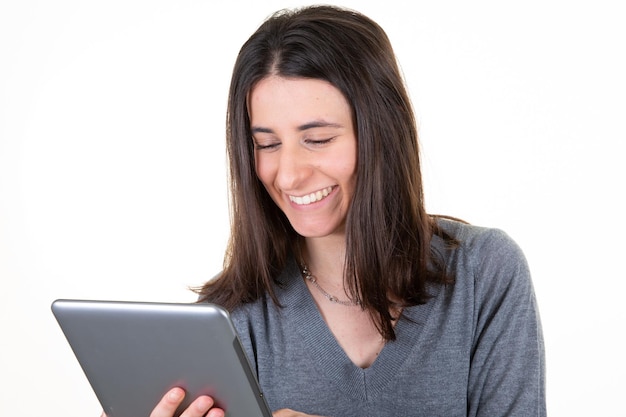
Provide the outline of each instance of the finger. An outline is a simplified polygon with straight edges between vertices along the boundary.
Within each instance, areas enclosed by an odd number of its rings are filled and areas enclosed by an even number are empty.
[[[179,388],[174,388],[167,392],[160,401],[154,409],[150,415],[150,417],[172,417],[174,413],[178,407],[185,397],[185,393],[183,389]]]
[[[274,412],[273,413],[273,417],[321,417],[321,416],[305,414],[306,413],[299,412],[289,409],[281,409]]]
[[[206,396],[201,396],[196,398],[183,413],[180,417],[201,417],[206,415],[206,417],[224,417],[224,413],[221,409],[217,408],[213,408],[215,402],[212,397]]]
[[[207,417],[225,417],[225,411],[221,409],[217,408],[214,408],[210,410],[206,416]]]
[[[273,417],[292,417],[296,415],[296,412],[290,409],[282,409],[278,410],[273,413]]]

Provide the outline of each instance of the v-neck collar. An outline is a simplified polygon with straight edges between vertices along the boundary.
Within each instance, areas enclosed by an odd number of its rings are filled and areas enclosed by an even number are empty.
[[[308,351],[308,358],[314,362],[316,368],[324,373],[330,381],[336,381],[339,389],[351,396],[364,401],[379,394],[386,385],[392,381],[412,349],[418,342],[433,305],[433,298],[423,305],[405,308],[395,327],[396,340],[387,343],[371,366],[362,369],[353,363],[339,344],[324,320],[300,273],[296,263],[292,258],[284,272],[280,302],[283,307],[283,319],[291,322],[287,327],[296,329]],[[439,290],[439,286],[433,286],[429,288],[431,295],[436,296]]]

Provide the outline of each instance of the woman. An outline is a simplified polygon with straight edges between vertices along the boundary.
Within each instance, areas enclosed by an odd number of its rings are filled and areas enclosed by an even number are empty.
[[[232,233],[223,273],[199,290],[200,299],[228,307],[274,416],[545,416],[543,349],[541,329],[528,269],[521,250],[504,233],[425,214],[416,128],[412,109],[388,38],[375,22],[356,12],[330,7],[312,7],[280,12],[269,18],[242,47],[234,68],[229,99],[227,134],[231,184]],[[224,415],[223,410],[212,408],[212,398],[200,397],[184,412],[184,417]],[[152,417],[171,417],[184,392],[176,388],[157,405]]]

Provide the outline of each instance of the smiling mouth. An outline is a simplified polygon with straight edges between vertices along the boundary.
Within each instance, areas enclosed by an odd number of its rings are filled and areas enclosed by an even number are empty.
[[[321,190],[302,196],[293,196],[289,195],[289,200],[297,205],[306,205],[314,203],[322,200],[328,196],[332,191],[334,187],[332,185]]]

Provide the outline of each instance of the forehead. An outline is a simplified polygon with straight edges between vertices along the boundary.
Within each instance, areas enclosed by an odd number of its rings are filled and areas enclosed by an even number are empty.
[[[250,92],[248,100],[248,108],[251,124],[266,124],[309,123],[315,120],[341,121],[345,123],[347,117],[351,122],[351,112],[349,104],[339,89],[326,81],[317,79],[295,78],[287,78],[273,75],[265,78],[258,82]]]

